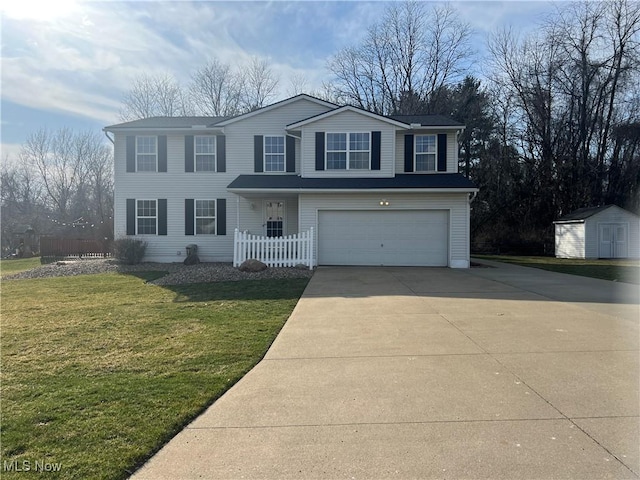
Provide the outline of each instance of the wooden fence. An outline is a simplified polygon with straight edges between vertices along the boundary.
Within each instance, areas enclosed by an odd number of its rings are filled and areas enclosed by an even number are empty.
[[[112,256],[112,246],[110,241],[103,241],[84,239],[77,239],[49,236],[40,236],[40,254],[42,261],[74,257],[77,258],[106,258]]]
[[[234,266],[238,267],[247,259],[256,259],[271,267],[292,267],[302,264],[313,269],[313,227],[309,231],[281,237],[270,237],[254,235],[235,229],[234,244]]]

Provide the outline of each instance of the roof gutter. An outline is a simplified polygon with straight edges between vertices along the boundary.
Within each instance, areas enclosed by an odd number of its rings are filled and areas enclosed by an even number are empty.
[[[558,224],[578,224],[585,223],[585,220],[583,219],[578,219],[576,220],[560,220],[554,221],[551,223]]]
[[[114,133],[121,132],[135,132],[139,131],[152,132],[158,131],[159,132],[173,132],[180,131],[184,132],[201,131],[224,133],[224,128],[220,127],[188,126],[190,127],[125,127],[115,128],[107,127],[103,128],[103,132],[110,132]]]
[[[430,193],[476,193],[480,190],[476,188],[399,188],[387,189],[383,188],[369,189],[340,189],[336,188],[332,189],[323,188],[319,189],[307,188],[226,188],[230,192],[239,194],[244,193],[253,193],[258,194],[263,193],[267,194],[288,193],[311,193],[315,194],[320,193],[324,194],[337,193]]]

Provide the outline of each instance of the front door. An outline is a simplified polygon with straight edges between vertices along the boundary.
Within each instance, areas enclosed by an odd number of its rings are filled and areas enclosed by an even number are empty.
[[[626,224],[616,224],[611,223],[607,224],[599,224],[599,258],[627,258],[627,228]]]
[[[284,233],[284,216],[285,206],[283,201],[265,201],[265,227],[266,231],[265,233],[267,237],[282,237]]]

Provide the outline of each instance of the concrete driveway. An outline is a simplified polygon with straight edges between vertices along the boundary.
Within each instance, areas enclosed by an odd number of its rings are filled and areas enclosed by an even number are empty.
[[[135,475],[135,479],[224,478],[323,478],[563,479],[640,478],[639,317],[638,287],[502,264],[490,264],[496,267],[461,270],[430,268],[319,268],[290,318],[263,361],[194,422],[172,440]]]

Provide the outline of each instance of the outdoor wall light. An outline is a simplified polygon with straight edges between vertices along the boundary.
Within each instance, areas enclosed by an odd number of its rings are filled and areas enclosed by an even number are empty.
[[[379,202],[380,206],[389,206],[389,201],[388,201],[384,199],[383,199]]]

